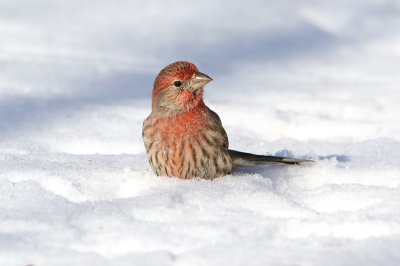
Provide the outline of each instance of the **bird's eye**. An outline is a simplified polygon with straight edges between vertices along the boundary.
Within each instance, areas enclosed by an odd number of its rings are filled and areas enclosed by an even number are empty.
[[[180,87],[182,84],[182,82],[180,81],[174,81],[173,85],[176,87]]]

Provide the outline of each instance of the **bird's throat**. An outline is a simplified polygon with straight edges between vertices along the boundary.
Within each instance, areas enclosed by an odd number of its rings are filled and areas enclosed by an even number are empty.
[[[177,99],[180,105],[184,107],[185,107],[186,110],[191,110],[189,109],[195,108],[202,103],[204,106],[203,97],[203,90],[201,89],[191,92],[186,90],[184,91],[180,94],[179,95]]]
[[[178,114],[174,116],[168,117],[161,119],[159,124],[160,128],[160,132],[164,132],[165,134],[162,138],[168,138],[172,137],[173,139],[180,138],[184,135],[189,136],[197,134],[200,132],[204,131],[204,125],[207,124],[207,117],[205,111],[206,107],[202,99],[199,104],[195,107],[186,112]]]

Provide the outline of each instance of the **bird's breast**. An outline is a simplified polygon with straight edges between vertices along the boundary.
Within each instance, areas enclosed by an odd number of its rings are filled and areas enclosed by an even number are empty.
[[[221,144],[221,142],[213,130],[205,113],[199,112],[190,112],[170,118],[156,117],[144,127],[143,134],[146,145],[147,154],[152,167],[158,175],[164,175],[173,176],[185,179],[192,178],[196,176],[204,178],[212,178],[229,173],[231,170],[231,160],[226,150]]]

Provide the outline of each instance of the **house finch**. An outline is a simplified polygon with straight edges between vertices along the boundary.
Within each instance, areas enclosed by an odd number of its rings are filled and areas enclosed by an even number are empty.
[[[307,160],[270,156],[256,155],[228,149],[228,138],[218,115],[206,106],[203,100],[203,86],[212,80],[209,76],[199,72],[196,66],[190,62],[180,61],[169,65],[162,70],[155,79],[152,95],[152,112],[144,122],[142,134],[149,162],[156,174],[187,179],[198,177],[206,179],[211,179],[228,174],[236,168],[261,164],[298,164]]]

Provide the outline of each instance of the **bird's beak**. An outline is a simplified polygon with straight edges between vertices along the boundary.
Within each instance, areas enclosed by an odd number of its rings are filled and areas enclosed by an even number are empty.
[[[204,74],[200,72],[196,72],[193,77],[192,80],[190,88],[187,89],[192,92],[195,91],[200,88],[207,84],[208,82],[212,81],[212,78],[211,78],[205,74]]]

